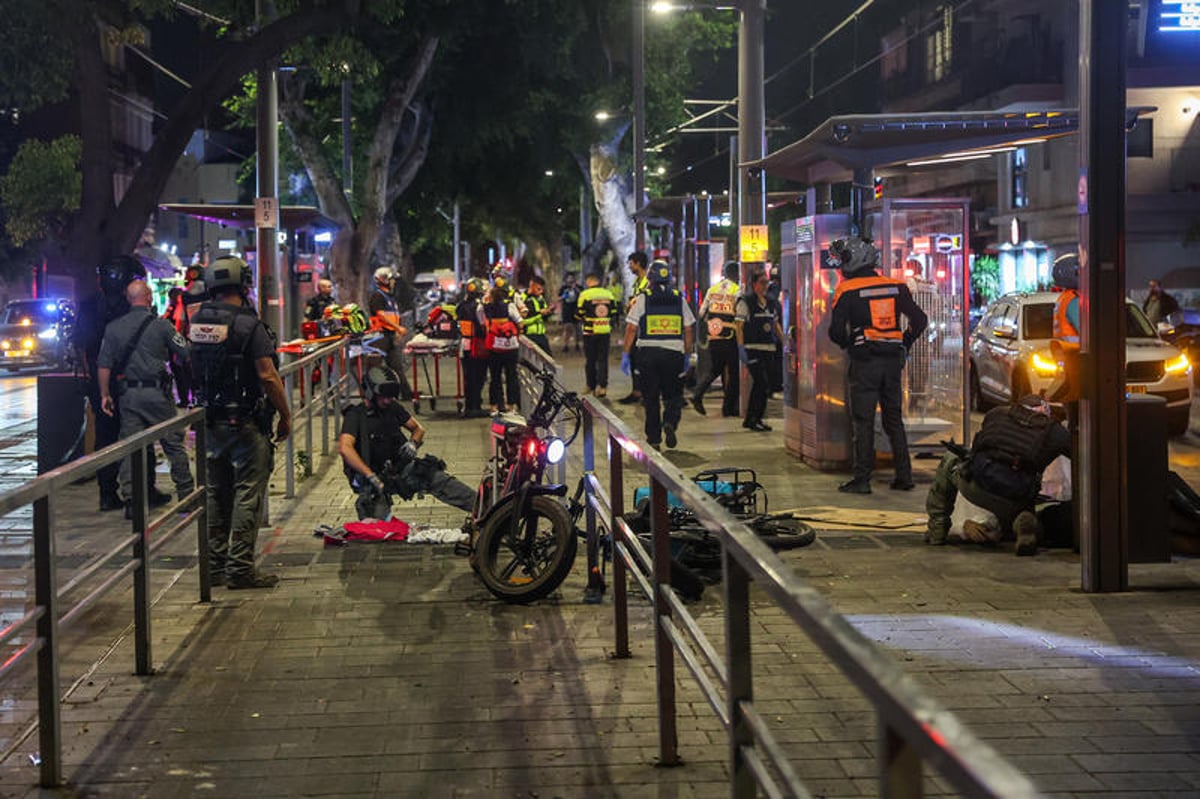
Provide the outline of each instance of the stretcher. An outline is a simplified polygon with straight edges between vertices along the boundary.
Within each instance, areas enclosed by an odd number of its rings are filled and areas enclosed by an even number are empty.
[[[456,409],[461,412],[464,398],[461,366],[459,359],[459,344],[458,339],[432,338],[422,333],[417,333],[405,344],[404,353],[411,359],[412,371],[411,387],[413,392],[412,404],[414,413],[419,413],[422,394],[420,390],[418,366],[424,372],[426,392],[431,410],[436,411],[438,398],[442,396],[441,383],[441,359],[446,358],[452,359],[454,364]],[[429,363],[432,359],[433,365],[433,374],[431,379]]]

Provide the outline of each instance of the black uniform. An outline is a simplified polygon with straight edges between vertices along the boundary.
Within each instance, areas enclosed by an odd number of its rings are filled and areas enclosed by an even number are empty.
[[[360,519],[368,518],[387,519],[391,514],[391,494],[395,493],[407,500],[418,494],[428,493],[444,503],[468,512],[474,511],[476,491],[445,472],[445,462],[429,454],[412,460],[401,455],[402,448],[408,440],[404,427],[411,417],[401,404],[394,402],[382,408],[366,405],[351,405],[345,412],[341,434],[353,437],[355,450],[363,460],[384,483],[384,492],[378,492],[365,477],[347,468],[351,486],[359,496],[356,502],[356,509]]]
[[[740,296],[737,302],[737,318],[743,322],[743,340],[747,356],[747,369],[751,380],[751,384],[743,426],[752,429],[759,429],[765,427],[763,420],[771,385],[771,370],[776,341],[775,328],[778,321],[774,304],[764,297],[761,301],[756,293],[749,292]]]
[[[637,326],[635,374],[639,376],[645,415],[645,433],[648,444],[658,446],[667,427],[674,431],[679,426],[683,401],[684,378],[687,368],[684,331],[696,322],[690,308],[678,291],[657,285],[650,293],[636,296],[627,318],[627,325]],[[670,446],[674,432],[666,437]]]
[[[873,269],[866,269],[842,280],[836,288],[829,332],[830,339],[848,352],[849,396],[853,438],[853,483],[867,486],[875,462],[874,419],[877,405],[881,410],[883,429],[888,434],[895,466],[894,487],[911,488],[912,472],[902,414],[902,372],[909,348],[927,326],[927,316],[915,302],[906,284],[902,281],[881,276]],[[900,315],[908,318],[907,328],[901,328]]]
[[[464,405],[464,416],[470,417],[484,415],[482,408],[482,393],[488,369],[488,355],[486,347],[486,329],[479,319],[481,304],[478,296],[468,295],[456,308],[455,313],[460,335],[460,361],[463,375]]]
[[[332,305],[337,304],[332,295],[324,295],[319,293],[309,298],[306,304],[304,315],[306,320],[313,321],[319,321],[323,319],[325,309]]]

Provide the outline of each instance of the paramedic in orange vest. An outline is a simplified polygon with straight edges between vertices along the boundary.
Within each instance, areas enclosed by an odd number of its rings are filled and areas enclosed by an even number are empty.
[[[1078,257],[1074,252],[1056,257],[1052,270],[1053,281],[1061,290],[1056,299],[1053,320],[1053,339],[1051,343],[1052,354],[1060,365],[1060,377],[1050,389],[1050,399],[1056,401],[1073,401],[1078,399],[1078,373],[1080,346],[1079,324]]]
[[[504,286],[496,285],[490,291],[478,314],[479,322],[485,326],[489,381],[489,396],[492,413],[518,410],[520,395],[518,372],[520,325],[522,317],[514,301],[509,300]]]
[[[890,486],[894,490],[911,490],[914,486],[905,430],[902,418],[902,373],[910,347],[926,328],[927,316],[914,300],[905,281],[878,275],[879,252],[867,239],[850,238],[831,242],[828,261],[841,270],[843,277],[835,291],[829,331],[830,339],[847,352],[849,394],[853,447],[853,477],[837,487],[842,493],[871,494],[870,479],[875,462],[874,421],[876,407],[880,407],[883,428],[889,439],[896,472]],[[907,319],[907,325],[902,327],[901,315]]]

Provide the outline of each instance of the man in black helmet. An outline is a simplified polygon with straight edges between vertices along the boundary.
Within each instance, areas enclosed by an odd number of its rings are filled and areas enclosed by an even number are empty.
[[[208,489],[207,515],[210,572],[213,585],[239,589],[270,588],[279,581],[275,575],[258,572],[255,567],[255,545],[273,460],[272,416],[280,415],[274,427],[274,442],[284,441],[291,432],[291,416],[284,388],[277,371],[274,333],[260,320],[246,297],[253,278],[245,262],[233,256],[214,260],[205,271],[205,282],[211,298],[196,312],[189,329],[197,404],[206,410]]]
[[[829,249],[829,261],[840,269],[844,278],[835,289],[829,334],[831,340],[847,352],[850,407],[853,443],[853,478],[837,487],[842,493],[871,494],[870,479],[875,462],[874,419],[877,405],[881,411],[883,428],[889,439],[896,472],[890,486],[894,490],[911,490],[914,486],[905,430],[902,417],[902,373],[910,347],[927,326],[927,316],[915,302],[905,281],[878,275],[879,252],[869,240],[854,237],[832,242]],[[901,316],[908,320],[902,328]]]
[[[363,380],[364,404],[351,406],[346,410],[339,439],[339,449],[351,487],[359,495],[355,506],[359,518],[389,519],[391,515],[392,494],[397,494],[406,500],[427,493],[447,504],[469,513],[474,509],[476,491],[445,472],[445,462],[433,455],[417,456],[425,437],[425,429],[399,402],[401,387],[397,375],[389,368],[376,366],[369,369]]]
[[[1042,473],[1058,457],[1071,455],[1071,436],[1067,429],[1053,417],[1049,404],[1040,396],[1030,395],[1011,405],[994,408],[988,411],[968,453],[950,451],[942,459],[926,500],[928,523],[925,542],[932,545],[947,544],[951,517],[959,492],[972,503],[995,514],[1001,527],[994,538],[978,539],[968,536],[978,543],[992,543],[1006,537],[1010,531],[1016,535],[1015,552],[1020,556],[1036,554],[1042,530],[1032,507],[1040,491]]]
[[[97,268],[99,292],[82,299],[72,335],[72,345],[76,353],[76,361],[86,382],[87,398],[94,415],[95,449],[99,450],[118,441],[120,436],[119,403],[111,416],[102,412],[102,396],[99,383],[99,353],[107,324],[128,312],[130,307],[124,291],[134,279],[144,280],[147,272],[141,262],[131,256],[118,256]],[[119,510],[126,507],[118,489],[119,462],[102,467],[97,473],[101,511]],[[151,507],[169,502],[169,495],[154,488],[152,468],[148,488]],[[115,387],[110,387],[110,393],[115,393]]]

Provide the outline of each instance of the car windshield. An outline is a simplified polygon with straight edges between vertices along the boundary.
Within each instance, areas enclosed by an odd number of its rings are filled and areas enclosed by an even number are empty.
[[[1024,306],[1022,324],[1024,339],[1049,339],[1053,337],[1053,327],[1054,303],[1031,303]],[[1143,313],[1134,305],[1126,303],[1126,338],[1144,339],[1157,337],[1155,330]]]
[[[59,305],[55,302],[51,301],[28,300],[9,303],[6,307],[3,322],[7,324],[42,326],[58,322],[60,317]]]

